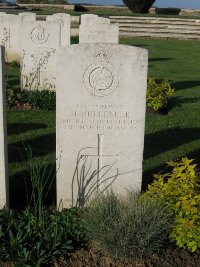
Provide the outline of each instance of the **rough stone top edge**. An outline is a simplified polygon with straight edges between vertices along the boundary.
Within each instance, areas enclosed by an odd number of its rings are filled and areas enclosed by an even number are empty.
[[[59,47],[57,51],[57,55],[59,55],[69,51],[73,51],[73,49],[78,49],[80,47],[84,48],[89,50],[91,47],[91,49],[96,46],[100,48],[103,47],[103,48],[110,47],[119,48],[129,50],[128,52],[134,51],[141,52],[141,54],[145,55],[146,54],[148,58],[148,50],[146,48],[142,48],[135,46],[125,45],[121,44],[103,43],[85,43],[83,44],[78,44],[68,45],[63,47]]]

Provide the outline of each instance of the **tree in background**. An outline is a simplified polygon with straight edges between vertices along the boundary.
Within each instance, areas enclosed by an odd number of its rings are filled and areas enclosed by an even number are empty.
[[[132,12],[137,13],[148,13],[149,11],[149,10],[155,1],[156,0],[123,0],[124,3]]]

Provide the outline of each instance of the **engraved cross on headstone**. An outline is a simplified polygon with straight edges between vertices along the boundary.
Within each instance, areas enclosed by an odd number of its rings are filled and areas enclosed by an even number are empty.
[[[108,157],[116,157],[118,161],[118,154],[110,154],[104,155],[103,152],[103,140],[104,134],[98,134],[98,142],[97,151],[97,155],[89,154],[84,154],[80,156],[85,157],[95,157],[93,158],[97,159],[97,191],[98,193],[100,189],[101,179],[101,173],[102,167],[103,169],[102,162],[103,158]]]

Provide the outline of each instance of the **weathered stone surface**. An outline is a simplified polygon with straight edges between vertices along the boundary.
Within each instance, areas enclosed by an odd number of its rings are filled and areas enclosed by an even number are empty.
[[[21,33],[22,19],[20,16],[16,15],[7,14],[5,15],[0,16],[0,44],[4,46],[5,48],[5,55],[6,61],[20,60],[21,56]]]
[[[57,168],[58,166],[57,179],[57,206],[62,201],[63,207],[67,207],[77,205],[81,206],[86,204],[89,198],[97,192],[111,188],[122,195],[127,188],[132,188],[137,191],[141,190],[144,135],[147,70],[147,52],[145,49],[115,44],[84,44],[65,47],[58,49],[57,64],[57,105],[56,116],[57,124],[56,133]]]
[[[94,22],[99,23],[110,24],[110,20],[109,18],[99,17],[98,15],[90,14],[84,14],[80,16],[81,23],[82,25],[86,25],[87,27],[88,23],[96,23]]]
[[[0,166],[0,174],[1,172],[0,179],[0,209],[4,207],[5,205],[9,207],[8,186],[8,180],[7,161],[7,129],[6,108],[6,102],[5,98],[6,92],[4,77],[4,57],[5,57],[4,53],[4,49],[1,45],[0,50],[0,115]]]
[[[35,22],[27,22],[23,23],[22,49],[21,74],[21,88],[29,90],[42,90],[44,89],[55,90],[56,63],[55,58],[56,49],[60,46],[60,22],[53,22],[37,21]]]
[[[51,16],[47,16],[46,19],[46,21],[55,21],[60,22],[61,26],[61,46],[69,45],[70,43],[70,34],[71,22],[70,15],[63,13],[56,13]]]
[[[109,43],[114,44],[119,42],[119,28],[117,25],[113,25],[99,22],[96,22],[92,23],[88,23],[88,25],[82,25],[82,23],[79,27],[79,42],[80,44],[89,43]]]
[[[36,21],[36,13],[30,12],[20,12],[22,13],[18,13],[20,14],[18,15],[22,17],[22,21],[24,22],[29,21]]]
[[[119,39],[119,29],[117,25],[111,25],[110,23],[110,19],[102,17],[98,17],[97,15],[89,14],[84,14],[86,15],[81,15],[81,23],[79,27],[79,42],[80,44],[85,43],[118,43]]]

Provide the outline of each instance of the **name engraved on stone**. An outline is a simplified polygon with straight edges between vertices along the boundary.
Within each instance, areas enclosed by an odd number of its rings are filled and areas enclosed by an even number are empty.
[[[84,85],[88,91],[92,96],[97,96],[102,97],[107,96],[111,94],[117,89],[119,82],[119,76],[117,71],[109,62],[110,58],[108,54],[103,51],[101,51],[96,53],[95,58],[95,62],[88,67],[85,71],[84,73],[83,80]]]
[[[60,119],[59,123],[64,125],[65,130],[101,130],[99,131],[106,130],[128,130],[126,129],[132,130],[137,129],[139,124],[141,124],[141,120],[136,120],[132,114],[122,105],[91,105],[84,104],[80,105],[74,105],[71,113],[69,118],[64,118]]]
[[[46,31],[45,27],[41,25],[37,25],[31,32],[31,40],[36,44],[43,44],[47,42],[49,38],[49,34]]]

